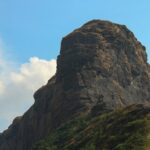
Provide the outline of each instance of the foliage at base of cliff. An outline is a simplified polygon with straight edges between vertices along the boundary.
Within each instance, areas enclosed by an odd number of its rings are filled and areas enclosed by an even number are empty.
[[[146,150],[150,149],[150,141],[149,137],[150,129],[150,118],[149,114],[150,112],[150,108],[142,105],[133,105],[126,108],[118,110],[111,112],[103,113],[97,116],[93,116],[89,115],[85,117],[81,117],[70,121],[66,124],[62,126],[49,136],[45,139],[39,142],[32,147],[32,150],[89,150]]]

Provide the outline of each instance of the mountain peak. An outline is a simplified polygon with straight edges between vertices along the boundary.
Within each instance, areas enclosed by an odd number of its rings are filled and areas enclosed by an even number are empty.
[[[63,38],[61,45],[60,55],[58,56],[57,63],[57,70],[56,75],[49,80],[47,84],[41,88],[34,94],[35,102],[33,106],[24,114],[24,116],[14,121],[14,123],[4,133],[0,135],[0,149],[5,150],[29,150],[32,144],[46,136],[62,124],[74,117],[84,115],[93,112],[96,114],[100,112],[114,110],[123,107],[123,108],[132,104],[141,104],[150,105],[150,68],[147,62],[147,57],[145,47],[137,40],[132,32],[128,30],[126,26],[100,20],[92,20]]]
[[[147,56],[145,48],[141,43],[137,40],[132,32],[128,30],[126,26],[112,23],[108,21],[93,20],[80,27],[82,28],[77,29],[67,36],[63,38],[61,46],[61,51],[58,60],[57,81],[63,81],[65,87],[67,86],[66,90],[73,91],[78,89],[84,91],[84,90],[88,93],[83,99],[88,99],[91,106],[91,101],[94,102],[101,95],[103,95],[109,108],[113,108],[128,105],[134,103],[145,103],[144,101],[149,99],[149,93],[147,88],[147,94],[143,91],[145,94],[142,94],[141,87],[145,86],[144,79],[149,80],[149,68],[147,61]],[[75,99],[82,99],[82,96],[81,97]],[[88,97],[91,93],[91,98]],[[142,97],[144,95],[147,97]],[[114,100],[111,98],[114,97]],[[149,85],[149,81],[147,82]]]

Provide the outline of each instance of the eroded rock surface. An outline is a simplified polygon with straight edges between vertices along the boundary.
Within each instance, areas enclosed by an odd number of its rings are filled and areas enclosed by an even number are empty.
[[[55,76],[49,80],[47,84],[39,89],[34,95],[35,101],[34,105],[21,117],[15,119],[13,123],[9,128],[9,129],[0,134],[0,150],[29,150],[32,144],[46,136],[62,124],[71,118],[80,115],[88,114],[97,105],[96,109],[113,110],[121,107],[125,107],[132,104],[143,104],[150,105],[150,67],[147,61],[147,57],[145,48],[134,36],[132,32],[128,30],[126,26],[112,23],[107,21],[94,20],[87,23],[64,38],[63,37],[60,54],[57,61],[57,72]]]

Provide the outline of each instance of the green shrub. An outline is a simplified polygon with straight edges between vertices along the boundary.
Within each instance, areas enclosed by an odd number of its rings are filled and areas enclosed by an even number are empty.
[[[58,129],[45,139],[39,142],[32,147],[32,150],[88,150],[144,150],[144,148],[148,145],[147,140],[147,134],[148,134],[150,130],[150,125],[149,127],[150,121],[146,119],[146,115],[136,114],[135,111],[132,111],[133,107],[125,109],[114,111],[115,112],[104,113],[98,116],[92,117],[89,116],[77,118],[67,123]]]

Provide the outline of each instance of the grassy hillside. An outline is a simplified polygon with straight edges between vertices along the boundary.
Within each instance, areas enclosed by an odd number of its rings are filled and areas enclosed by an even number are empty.
[[[133,105],[126,108],[107,113],[102,114],[97,116],[89,116],[77,118],[69,122],[58,129],[53,133],[45,139],[39,142],[32,147],[32,150],[150,150],[150,141],[149,137],[150,129],[150,119],[149,115],[150,111],[150,108],[142,105]]]

